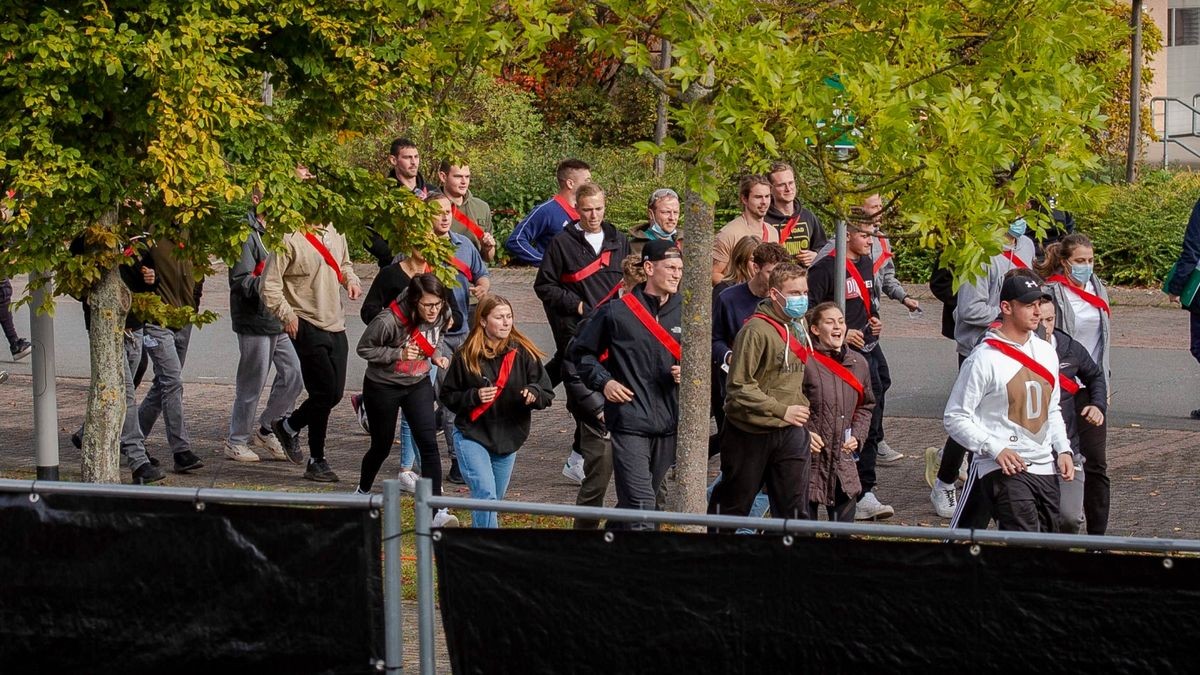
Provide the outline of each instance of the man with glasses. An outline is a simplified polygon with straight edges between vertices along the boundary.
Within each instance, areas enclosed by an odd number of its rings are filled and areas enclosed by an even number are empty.
[[[826,244],[827,238],[819,219],[812,211],[804,207],[797,197],[797,184],[792,167],[788,163],[777,162],[771,166],[768,176],[771,192],[771,204],[765,216],[765,221],[780,228],[780,241],[799,264],[809,268],[813,263],[817,252]]]

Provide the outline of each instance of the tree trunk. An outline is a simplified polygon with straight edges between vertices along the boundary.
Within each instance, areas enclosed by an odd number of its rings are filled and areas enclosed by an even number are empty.
[[[88,396],[84,428],[82,455],[82,481],[98,483],[120,483],[119,456],[119,442],[126,411],[125,400],[125,355],[123,345],[124,325],[130,302],[130,294],[122,280],[118,269],[115,267],[106,271],[97,284],[89,291],[91,380]]]
[[[656,122],[654,136],[654,143],[661,145],[665,138],[668,126],[668,95],[662,92],[658,98],[656,113]],[[666,40],[660,40],[660,70],[665,71],[671,67],[671,44]],[[665,170],[666,154],[661,152],[654,158],[654,174],[659,177],[663,176]]]
[[[1141,28],[1142,0],[1133,0],[1130,22],[1132,32],[1129,101],[1129,133],[1126,163],[1126,183],[1133,183],[1136,176],[1136,163],[1140,155],[1140,127],[1142,48],[1142,33]]]
[[[684,196],[684,221],[687,227],[684,245],[684,272],[680,290],[683,298],[682,325],[682,370],[676,470],[675,510],[682,512],[703,513],[706,508],[706,489],[708,477],[708,453],[710,429],[712,304],[711,253],[714,241],[714,205],[705,201],[689,184]],[[702,179],[711,179],[714,172],[711,161],[700,157],[699,168]],[[707,119],[710,126],[715,126],[715,117],[710,105]]]

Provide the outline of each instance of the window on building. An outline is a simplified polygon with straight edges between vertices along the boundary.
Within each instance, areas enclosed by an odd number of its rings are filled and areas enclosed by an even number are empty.
[[[1200,45],[1200,8],[1176,8],[1168,10],[1167,40],[1168,47],[1181,46],[1191,46]]]

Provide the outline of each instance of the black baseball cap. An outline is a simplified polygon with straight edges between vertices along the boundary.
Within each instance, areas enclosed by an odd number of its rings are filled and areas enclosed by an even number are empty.
[[[682,258],[682,254],[675,242],[666,240],[656,240],[648,242],[643,246],[641,258],[643,262],[655,262],[671,258]]]
[[[1028,277],[1014,276],[1005,280],[1003,284],[1000,297],[1000,301],[1016,301],[1025,304],[1030,304],[1042,300],[1052,300],[1052,296],[1041,286],[1037,280]]]

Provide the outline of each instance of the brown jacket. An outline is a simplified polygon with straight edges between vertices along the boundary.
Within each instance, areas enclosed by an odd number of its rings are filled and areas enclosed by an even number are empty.
[[[863,385],[863,400],[860,405],[857,391],[824,365],[810,358],[804,373],[803,389],[810,405],[810,417],[806,427],[824,440],[825,449],[813,455],[810,476],[809,501],[828,506],[833,506],[838,480],[843,491],[852,498],[857,498],[862,489],[853,455],[841,449],[846,428],[850,429],[860,448],[864,445],[868,434],[875,401],[871,386],[869,368],[864,356],[843,346],[839,352],[821,352],[842,364]]]

